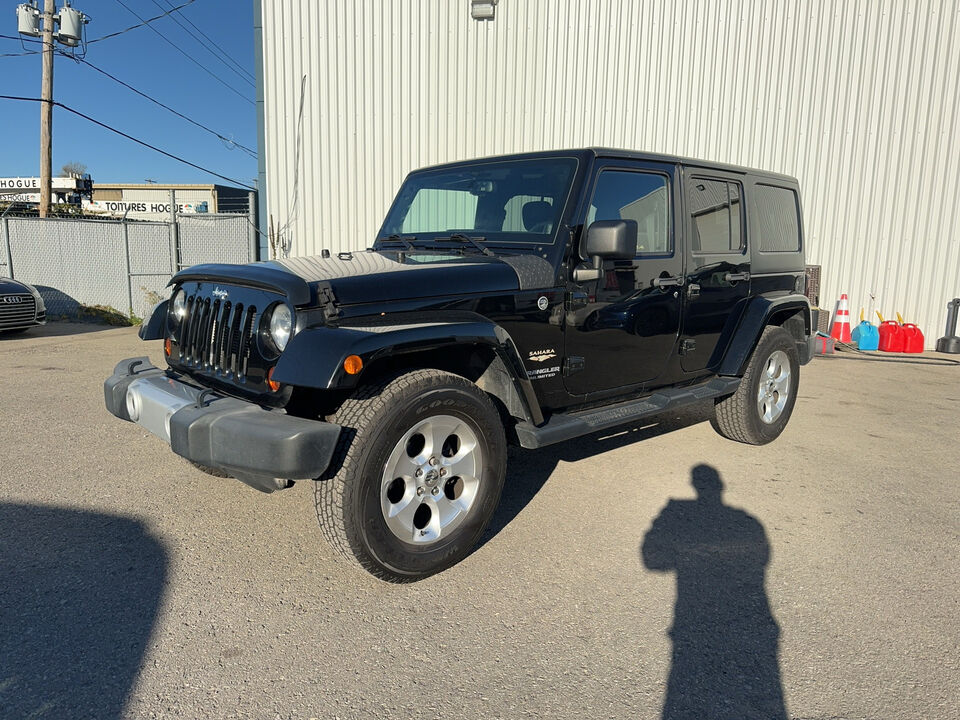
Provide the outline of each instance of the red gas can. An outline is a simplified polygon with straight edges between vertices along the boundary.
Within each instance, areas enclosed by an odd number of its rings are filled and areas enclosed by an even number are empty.
[[[922,353],[924,349],[924,337],[921,330],[914,324],[909,323],[902,326],[903,344],[903,352],[910,353]]]
[[[879,329],[879,350],[887,352],[904,352],[904,337],[902,325],[895,321],[891,320],[882,322]]]

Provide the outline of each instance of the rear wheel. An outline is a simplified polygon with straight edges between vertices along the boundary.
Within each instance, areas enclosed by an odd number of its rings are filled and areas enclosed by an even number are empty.
[[[754,445],[766,444],[779,437],[788,422],[795,404],[799,380],[799,356],[792,336],[782,328],[769,325],[764,331],[751,357],[739,388],[734,394],[715,401],[715,417],[711,422],[717,432],[730,439]]]
[[[402,582],[422,578],[449,567],[467,556],[479,539],[499,502],[506,467],[506,442],[500,416],[490,399],[466,378],[436,370],[416,370],[360,390],[327,419],[344,427],[330,469],[316,482],[316,508],[323,533],[340,555],[383,579]]]

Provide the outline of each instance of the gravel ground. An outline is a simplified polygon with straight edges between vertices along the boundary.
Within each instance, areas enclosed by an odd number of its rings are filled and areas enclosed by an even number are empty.
[[[555,717],[893,719],[960,718],[960,572],[957,565],[960,530],[960,370],[930,356],[905,364],[840,356],[816,360],[804,368],[796,413],[782,438],[759,449],[724,441],[705,421],[710,407],[697,407],[656,422],[534,453],[511,452],[505,499],[483,544],[461,565],[420,583],[395,587],[336,563],[316,524],[309,482],[270,496],[196,471],[141,429],[111,417],[103,407],[102,382],[120,359],[147,352],[159,365],[159,346],[140,343],[133,329],[55,324],[0,341],[0,713],[10,718]]]

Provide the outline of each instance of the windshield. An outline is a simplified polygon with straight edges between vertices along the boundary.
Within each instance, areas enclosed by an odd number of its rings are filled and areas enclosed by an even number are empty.
[[[577,163],[575,158],[538,159],[484,162],[436,170],[427,170],[411,174],[401,188],[379,234],[381,241],[392,235],[413,236],[418,240],[435,240],[461,233],[491,243],[528,243],[549,244],[552,240],[571,186]]]

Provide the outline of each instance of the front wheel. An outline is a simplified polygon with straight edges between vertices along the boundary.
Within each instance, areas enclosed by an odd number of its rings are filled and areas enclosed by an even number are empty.
[[[382,579],[398,582],[414,580],[436,573],[460,561],[471,551],[488,524],[499,501],[505,475],[506,443],[501,417],[488,396],[463,377],[436,370],[417,370],[359,390],[328,419],[344,427],[330,469],[316,482],[316,505],[318,518],[326,538],[342,556]]]
[[[781,434],[791,415],[796,401],[799,379],[799,356],[792,336],[782,328],[769,325],[764,331],[751,357],[739,388],[734,394],[717,400],[715,404],[715,414],[711,423],[716,431],[727,438],[744,443],[757,445],[769,443]]]

